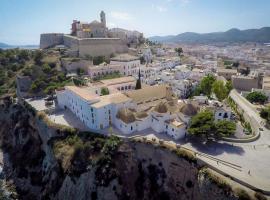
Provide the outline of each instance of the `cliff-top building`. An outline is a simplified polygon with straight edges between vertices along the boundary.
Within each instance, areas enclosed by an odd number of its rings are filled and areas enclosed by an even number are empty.
[[[143,37],[142,33],[138,34],[138,32],[134,31],[130,31],[122,32],[123,29],[119,29],[119,34],[115,33],[115,29],[113,34],[106,26],[106,16],[104,11],[101,11],[100,16],[100,21],[95,20],[89,23],[73,20],[73,23],[71,25],[71,34],[57,33],[47,33],[41,34],[40,41],[40,48],[44,49],[53,47],[57,45],[63,45],[69,48],[69,52],[68,50],[69,55],[83,57],[88,56],[111,56],[112,54],[127,53],[131,42],[137,43],[141,41]],[[122,37],[116,37],[119,35]]]

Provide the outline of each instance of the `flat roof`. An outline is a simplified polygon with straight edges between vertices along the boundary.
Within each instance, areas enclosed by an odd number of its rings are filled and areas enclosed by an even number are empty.
[[[90,92],[91,91],[86,89],[88,88],[85,87],[81,88],[83,87],[71,86],[65,86],[65,89],[69,90],[80,97],[87,101],[90,101],[98,98],[99,96]]]
[[[140,58],[136,56],[133,56],[129,54],[120,54],[116,56],[112,58],[111,57],[111,61],[120,61],[125,62],[137,60],[140,60]]]
[[[111,79],[104,80],[100,80],[100,82],[108,86],[111,85],[121,84],[131,82],[136,82],[136,79],[135,78],[131,76],[126,76],[128,77],[123,77]]]
[[[237,70],[235,69],[230,69],[222,68],[218,68],[217,70],[218,74],[219,72],[224,73],[237,73]]]
[[[155,86],[147,86],[144,88],[138,90],[130,91],[125,93],[127,97],[128,97],[135,101],[136,103],[143,102],[150,99],[161,99],[166,97],[166,91],[167,85],[159,85]]]
[[[100,95],[99,100],[98,102],[91,105],[92,107],[97,108],[103,107],[110,104],[117,104],[125,102],[130,101],[130,98],[129,98],[123,94],[119,92],[117,93],[111,94],[103,96],[101,96]]]

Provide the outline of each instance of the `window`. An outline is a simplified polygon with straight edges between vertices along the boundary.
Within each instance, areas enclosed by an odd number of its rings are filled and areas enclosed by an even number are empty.
[[[133,130],[133,126],[131,126],[131,132]]]
[[[93,108],[91,108],[91,112],[93,112]]]
[[[168,125],[166,125],[166,129],[168,129]]]
[[[173,133],[174,132],[174,128],[172,128]]]
[[[92,119],[92,124],[94,124],[94,119]]]
[[[219,113],[219,116],[223,115],[221,114],[223,113]]]

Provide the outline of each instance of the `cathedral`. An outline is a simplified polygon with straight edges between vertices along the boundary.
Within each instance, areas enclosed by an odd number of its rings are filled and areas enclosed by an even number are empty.
[[[106,26],[106,16],[104,11],[101,11],[100,16],[100,22],[96,20],[95,20],[90,23],[82,22],[75,20],[73,20],[71,31],[71,35],[76,36],[79,38],[104,38],[108,37],[108,30]]]

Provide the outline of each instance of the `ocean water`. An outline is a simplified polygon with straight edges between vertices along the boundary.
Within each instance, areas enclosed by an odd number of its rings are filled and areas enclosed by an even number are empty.
[[[26,45],[28,46],[12,46],[4,47],[0,47],[0,49],[5,49],[3,50],[10,49],[18,48],[21,49],[30,49],[28,50],[35,49],[39,49],[39,46],[37,45],[28,45],[30,46]]]

